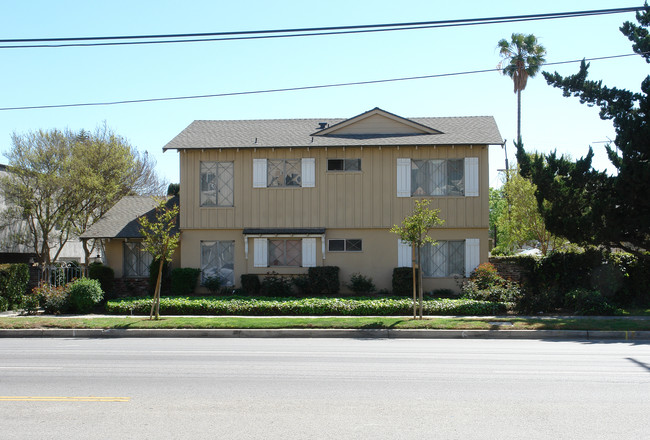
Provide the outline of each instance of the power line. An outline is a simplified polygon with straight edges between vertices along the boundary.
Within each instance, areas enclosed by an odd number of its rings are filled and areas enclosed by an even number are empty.
[[[478,70],[460,72],[417,76],[396,78],[339,83],[272,89],[212,94],[196,95],[172,97],[139,99],[101,102],[45,105],[13,107],[0,108],[0,111],[28,110],[79,107],[103,106],[168,101],[213,98],[248,95],[310,90],[328,88],[352,86],[416,80],[456,76],[484,73],[500,71],[503,69],[494,68],[490,69]],[[635,56],[639,55],[638,53],[598,57],[583,59],[586,61],[593,61]],[[580,62],[584,60],[572,60],[549,63],[546,63],[547,66],[554,65],[559,65]]]
[[[648,9],[646,6],[635,7],[538,14],[468,19],[442,20],[434,21],[341,26],[288,29],[198,33],[145,35],[78,37],[35,38],[21,39],[0,39],[0,43],[11,44],[0,46],[0,49],[31,48],[49,48],[146,44],[159,44],[256,39],[300,37],[408,30],[477,25],[581,17],[632,12]],[[95,41],[95,43],[80,43],[83,41]],[[60,44],[50,44],[48,43],[60,42]],[[26,43],[42,43],[40,44],[24,44]],[[132,40],[130,41],[115,41],[117,40]]]

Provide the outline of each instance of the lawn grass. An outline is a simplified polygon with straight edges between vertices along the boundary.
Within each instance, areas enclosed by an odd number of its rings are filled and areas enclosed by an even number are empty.
[[[636,320],[629,318],[489,318],[460,318],[434,317],[416,320],[410,317],[319,317],[315,318],[297,317],[163,317],[159,320],[150,320],[146,317],[99,317],[95,318],[51,317],[41,316],[37,317],[0,317],[0,329],[36,329],[59,328],[90,329],[278,329],[433,329],[468,330],[581,330],[626,331],[650,331],[650,320]]]

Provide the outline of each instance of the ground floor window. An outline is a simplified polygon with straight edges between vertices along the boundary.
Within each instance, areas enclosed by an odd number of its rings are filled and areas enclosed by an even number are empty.
[[[124,277],[132,278],[139,277],[149,277],[149,268],[152,261],[152,256],[144,248],[141,242],[125,242],[123,247],[124,263]]]
[[[441,277],[464,276],[465,272],[465,240],[457,241],[438,241],[438,244],[433,246],[428,244],[423,247],[421,252],[423,277]]]
[[[362,252],[362,239],[328,239],[328,252]]]
[[[268,262],[270,267],[275,266],[300,267],[302,262],[302,240],[298,239],[285,239],[275,240],[269,239],[268,244],[269,258]]]
[[[234,241],[201,241],[201,278],[202,282],[211,277],[218,277],[223,281],[224,285],[234,286]]]

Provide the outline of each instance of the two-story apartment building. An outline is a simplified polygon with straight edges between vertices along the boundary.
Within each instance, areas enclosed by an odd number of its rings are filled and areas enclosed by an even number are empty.
[[[457,288],[454,277],[466,275],[488,257],[488,146],[503,143],[493,117],[404,118],[376,108],[349,119],[224,120],[195,121],[167,144],[163,150],[177,150],[180,155],[180,224],[181,234],[180,265],[201,268],[205,277],[217,274],[233,285],[238,285],[241,274],[305,274],[308,267],[324,265],[339,266],[341,282],[347,282],[353,272],[372,277],[378,288],[389,288],[394,267],[411,266],[411,250],[388,230],[412,213],[415,199],[431,199],[431,208],[438,209],[445,224],[430,233],[439,243],[424,250],[422,266],[426,289]]]

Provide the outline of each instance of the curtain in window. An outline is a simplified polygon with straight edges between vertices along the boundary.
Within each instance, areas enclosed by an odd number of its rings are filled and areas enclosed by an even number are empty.
[[[217,241],[213,242],[201,242],[201,261],[202,281],[211,277],[218,277],[222,279],[226,285],[234,285],[234,241]]]
[[[413,196],[464,196],[464,163],[463,159],[433,159],[431,160],[412,160],[411,167],[411,187]]]
[[[201,162],[200,167],[200,202],[201,206],[216,206],[217,204],[216,190],[217,186],[217,162]]]
[[[201,206],[234,206],[233,194],[234,178],[234,164],[231,162],[201,162],[200,177],[200,202]]]
[[[137,242],[124,243],[123,251],[124,249],[124,277],[145,277],[149,276],[149,268],[152,261],[152,256],[144,250],[142,244]]]

